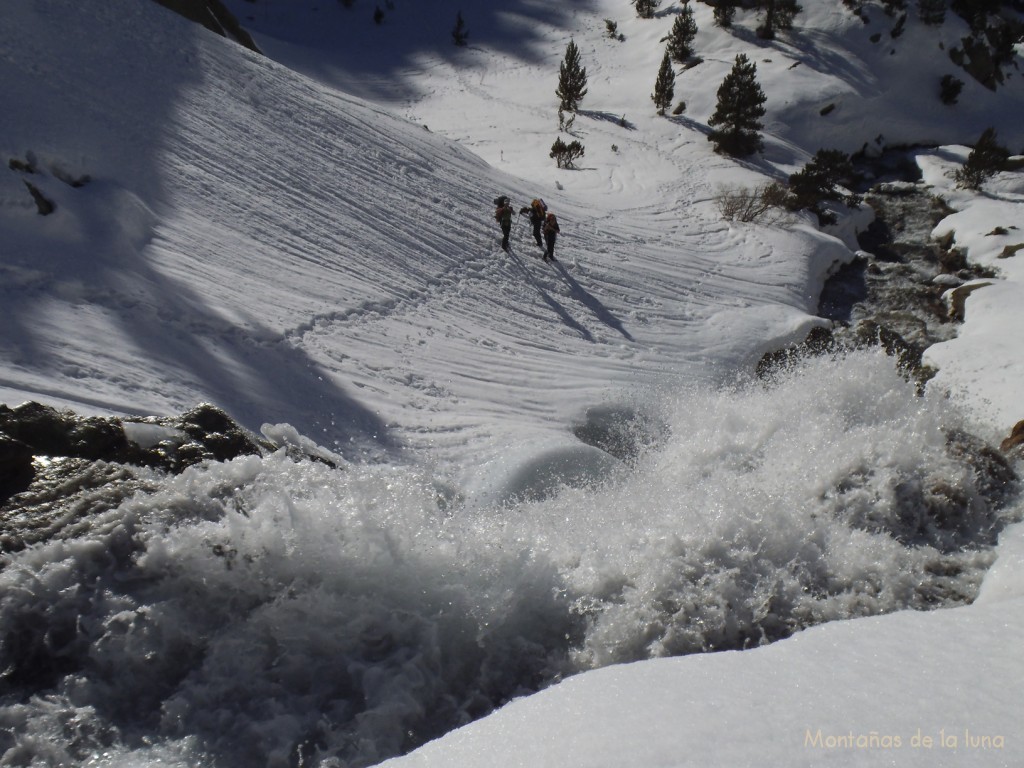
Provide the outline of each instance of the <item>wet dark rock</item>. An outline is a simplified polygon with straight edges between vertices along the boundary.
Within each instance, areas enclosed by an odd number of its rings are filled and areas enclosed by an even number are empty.
[[[140,492],[155,491],[161,474],[135,466],[76,458],[37,462],[31,483],[0,505],[0,553],[19,551],[27,546],[57,538],[71,538],[90,528],[104,513],[116,508],[124,501]]]
[[[28,445],[35,455],[77,457],[91,459],[105,458],[117,461],[125,459],[128,449],[128,442],[123,431],[116,421],[99,418],[84,418],[34,402],[27,402],[12,409],[0,404],[0,430]]]
[[[968,551],[995,545],[999,533],[1009,521],[1005,503],[1019,492],[1019,479],[1005,456],[982,440],[961,430],[949,430],[946,436],[946,452],[960,466],[969,470],[971,478],[965,482],[952,482],[940,472],[928,470],[909,472],[897,478],[891,489],[891,497],[882,503],[863,503],[863,496],[872,485],[873,468],[866,467],[851,473],[826,493],[836,499],[848,524],[871,532],[887,534],[908,547],[931,547],[944,554]],[[955,561],[937,559],[934,568],[955,566]]]
[[[917,382],[919,391],[923,391],[926,382],[935,375],[935,371],[922,363],[923,348],[909,342],[898,333],[874,320],[863,320],[852,326],[838,326],[833,329],[816,326],[801,343],[767,353],[758,361],[755,374],[762,379],[769,379],[777,373],[791,369],[804,359],[825,354],[837,354],[849,350],[880,347],[889,355],[895,358],[897,367],[908,379]]]
[[[0,502],[14,494],[28,487],[35,475],[32,450],[28,445],[0,431]]]
[[[192,438],[203,457],[218,461],[228,460],[239,455],[256,454],[270,445],[257,439],[238,425],[223,411],[207,403],[198,406],[186,412],[176,420],[158,420],[158,423],[179,429]]]
[[[1024,420],[1018,422],[1012,429],[1010,435],[1001,442],[1000,448],[1003,452],[1008,453],[1020,458],[1024,458]]]
[[[0,403],[0,511],[28,502],[24,498],[11,498],[30,491],[34,483],[51,484],[49,459],[72,459],[148,468],[175,474],[202,461],[225,461],[241,455],[259,454],[274,449],[271,445],[242,428],[221,410],[209,404],[202,404],[177,417],[153,418],[84,417],[35,402],[28,402],[12,408]],[[32,463],[34,457],[46,457],[48,461],[41,467]]]
[[[1002,504],[1011,494],[1016,492],[1017,475],[1007,459],[1001,452],[981,439],[962,430],[952,430],[947,433],[947,449],[951,455],[962,461],[973,469],[977,489],[986,502],[994,506]]]
[[[915,380],[922,391],[926,382],[935,375],[935,371],[922,363],[924,347],[908,341],[901,334],[874,320],[862,320],[851,331],[857,347],[874,346],[881,346],[888,355],[896,358],[898,369],[909,378]]]
[[[803,342],[764,354],[756,366],[756,375],[762,379],[769,379],[777,373],[791,369],[802,360],[807,358],[837,351],[839,346],[831,329],[821,326],[813,327]]]

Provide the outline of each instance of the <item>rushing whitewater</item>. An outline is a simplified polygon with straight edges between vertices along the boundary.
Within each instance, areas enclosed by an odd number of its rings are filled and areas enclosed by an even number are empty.
[[[291,460],[284,451],[195,467],[165,481],[149,476],[135,495],[68,536],[6,556],[0,576],[3,685],[0,764],[175,765],[367,765],[410,749],[527,692],[584,669],[648,657],[757,646],[820,622],[897,610],[946,606],[973,600],[999,527],[1022,512],[1009,474],[983,470],[990,453],[960,435],[960,419],[943,400],[917,396],[882,353],[862,351],[845,360],[814,360],[771,385],[746,381],[718,391],[681,392],[642,405],[659,418],[635,419],[633,452],[600,482],[502,505],[486,504],[415,467],[349,464],[339,471],[321,462]]]

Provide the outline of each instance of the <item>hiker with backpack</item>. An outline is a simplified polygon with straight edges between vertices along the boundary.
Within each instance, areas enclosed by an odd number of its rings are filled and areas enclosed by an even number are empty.
[[[503,250],[509,251],[509,240],[512,223],[513,209],[507,197],[501,196],[495,200],[496,207],[495,214],[495,219],[499,224],[503,233],[502,244]]]
[[[525,206],[519,211],[520,215],[525,214],[529,214],[529,218],[537,245],[543,247],[541,228],[544,223],[547,210],[547,206],[541,198],[535,198],[529,207]]]
[[[547,247],[543,260],[546,261],[556,261],[554,254],[554,249],[557,236],[560,230],[557,220],[554,214],[550,212],[546,216],[543,228],[544,237]]]

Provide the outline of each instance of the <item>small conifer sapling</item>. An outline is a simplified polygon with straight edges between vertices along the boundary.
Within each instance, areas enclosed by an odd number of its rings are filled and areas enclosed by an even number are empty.
[[[587,76],[585,68],[581,64],[579,50],[574,41],[570,40],[567,46],[565,56],[560,66],[559,79],[556,95],[560,98],[560,110],[567,112],[576,112],[580,103],[586,94]]]
[[[977,143],[970,153],[964,165],[953,174],[958,187],[976,190],[980,189],[985,180],[989,179],[1002,169],[1006,161],[1010,156],[1010,151],[997,142],[995,128],[989,127],[982,134]]]
[[[467,40],[469,35],[460,9],[457,13],[455,28],[452,31],[452,35],[455,45],[459,46],[463,46],[467,45]]]
[[[675,62],[684,63],[693,55],[692,45],[698,30],[692,10],[688,4],[683,6],[681,13],[676,16],[670,33],[668,37],[668,50]]]
[[[675,76],[673,70],[669,52],[666,50],[661,63],[651,98],[654,102],[659,115],[663,115],[672,102],[674,95]]]
[[[638,17],[648,19],[653,18],[655,12],[660,4],[660,0],[631,0],[636,9]]]
[[[582,144],[577,140],[573,140],[567,144],[559,136],[552,145],[549,157],[555,159],[557,167],[566,169],[574,167],[574,161],[585,154],[585,150]]]

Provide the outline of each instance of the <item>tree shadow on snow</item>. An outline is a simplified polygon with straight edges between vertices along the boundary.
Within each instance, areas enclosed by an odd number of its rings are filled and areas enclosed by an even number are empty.
[[[194,407],[196,402],[170,402],[188,391],[211,401],[254,432],[265,422],[286,421],[310,437],[330,436],[351,450],[389,451],[394,445],[384,422],[331,379],[330,373],[259,316],[259,306],[228,315],[195,289],[203,277],[192,273],[179,280],[150,257],[161,221],[155,212],[171,204],[160,159],[166,154],[166,135],[123,128],[101,103],[78,114],[81,135],[88,139],[90,153],[67,153],[61,139],[42,136],[27,147],[41,158],[33,179],[56,203],[55,212],[38,225],[13,232],[0,262],[5,322],[0,333],[0,354],[28,374],[1,383],[15,390],[37,392],[45,398],[117,413],[159,408],[167,401],[169,410]],[[145,115],[151,125],[175,125],[174,104],[178,93],[192,89],[201,72],[187,63],[201,57],[192,41],[209,33],[197,25],[169,41],[159,36],[164,18],[156,15],[149,26],[120,35],[121,54],[138,65],[112,75],[108,50],[81,45],[68,50],[68,87],[92,87],[98,77],[108,77],[125,113]],[[47,93],[46,68],[25,71],[26,86],[12,95],[11,109],[24,115],[25,124],[44,123],[34,101],[17,100],[20,94]],[[172,269],[196,269],[183,254],[174,255]],[[49,237],[45,226],[75,232],[75,238]],[[60,178],[65,173],[92,179],[74,187]],[[158,63],[149,69],[137,63],[152,59],[156,47]],[[77,19],[73,13],[59,23],[73,28]],[[144,387],[164,384],[164,391],[146,392]],[[40,323],[40,306],[49,307],[45,322]],[[81,340],[82,350],[68,344],[68,338]],[[130,154],[118,143],[130,139]],[[111,386],[89,387],[98,380]]]
[[[314,78],[334,84],[349,93],[372,100],[402,100],[417,96],[406,73],[429,67],[432,59],[457,64],[462,68],[486,70],[495,51],[532,64],[549,61],[555,74],[563,50],[552,50],[548,40],[552,29],[571,33],[579,13],[596,12],[597,0],[566,0],[558,4],[536,0],[507,0],[501,3],[479,3],[468,9],[463,0],[438,0],[377,6],[384,10],[378,24],[374,19],[375,4],[354,3],[347,9],[342,3],[319,0],[262,0],[257,6],[246,0],[228,0],[228,4],[243,26],[254,35],[263,51]],[[453,33],[460,12],[467,35],[467,45],[454,45]],[[492,53],[481,56],[482,48]]]
[[[700,133],[706,136],[710,136],[712,129],[707,124],[696,121],[691,118],[680,115],[665,115],[666,119],[682,128],[686,129],[693,132]]]

